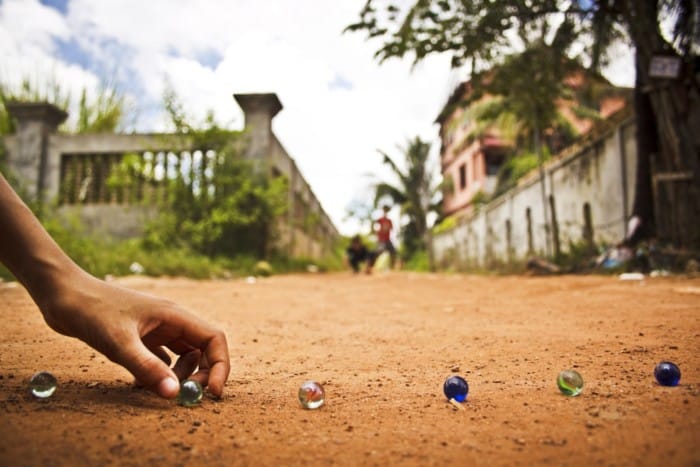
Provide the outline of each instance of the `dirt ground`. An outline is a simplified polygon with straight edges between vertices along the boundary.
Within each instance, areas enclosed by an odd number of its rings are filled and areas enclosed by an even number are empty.
[[[199,282],[182,279],[121,278],[117,283],[179,301],[222,327],[228,335],[233,369],[222,401],[206,397],[200,406],[188,409],[132,387],[129,374],[80,342],[55,334],[47,327],[26,292],[14,283],[0,284],[0,465],[286,465],[290,464],[401,465],[700,465],[700,279],[658,278],[629,283],[613,277],[497,277],[395,273],[368,277],[338,273],[270,277],[249,285],[244,279]],[[301,409],[296,396],[299,385],[308,379],[320,381],[326,388],[327,405],[315,411]],[[441,390],[444,378],[456,373],[467,378],[471,390],[462,412],[448,403]],[[59,379],[59,388],[49,400],[36,400],[27,392],[27,380],[38,370],[49,370]],[[558,371],[574,367],[586,379],[583,394],[573,398],[560,395],[555,382]],[[679,387],[659,387],[653,376],[654,366],[663,359],[677,362],[683,373]]]

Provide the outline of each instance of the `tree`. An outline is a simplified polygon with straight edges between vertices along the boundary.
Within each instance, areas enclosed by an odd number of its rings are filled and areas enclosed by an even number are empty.
[[[405,258],[409,258],[420,251],[429,251],[429,239],[428,216],[432,213],[439,213],[441,203],[435,199],[442,186],[437,186],[431,178],[431,174],[428,168],[430,144],[421,140],[419,137],[415,137],[402,150],[405,161],[406,170],[400,169],[393,159],[383,151],[378,151],[383,157],[383,161],[391,170],[395,176],[397,183],[380,182],[375,185],[375,206],[384,198],[388,197],[401,208],[401,214],[409,220],[402,226],[402,234],[404,253]]]
[[[434,53],[451,53],[453,66],[469,65],[475,78],[483,76],[482,72],[502,63],[505,53],[522,47],[522,40],[543,29],[565,24],[572,44],[580,45],[578,56],[588,61],[592,70],[599,70],[608,61],[607,54],[613,44],[623,41],[634,46],[637,75],[635,90],[635,106],[638,128],[638,169],[633,214],[640,218],[645,229],[642,236],[653,236],[655,214],[652,200],[662,207],[656,214],[657,219],[662,214],[658,235],[679,245],[700,248],[700,231],[693,227],[700,213],[700,118],[700,86],[697,75],[698,22],[700,5],[694,0],[587,0],[569,1],[547,0],[414,0],[408,8],[399,8],[400,2],[389,0],[368,0],[360,13],[359,21],[347,27],[348,31],[365,31],[369,38],[382,38],[384,42],[375,53],[379,60],[412,55],[417,62]],[[678,78],[662,78],[650,74],[651,61],[661,55],[680,64]],[[653,199],[651,166],[655,167],[660,199]],[[577,55],[571,47],[555,49],[563,57]],[[672,24],[667,34],[661,24]]]

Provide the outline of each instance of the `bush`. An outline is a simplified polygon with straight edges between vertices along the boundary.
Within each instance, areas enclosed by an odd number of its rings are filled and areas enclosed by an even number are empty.
[[[440,223],[433,227],[433,234],[435,235],[447,232],[453,230],[457,225],[457,219],[453,216],[448,216],[443,219]]]
[[[255,275],[258,276],[267,277],[273,274],[273,269],[269,262],[265,261],[259,261],[255,264],[254,271]]]
[[[406,270],[421,272],[426,272],[430,271],[430,264],[428,255],[425,250],[419,250],[414,253],[409,259],[404,262],[403,268]]]

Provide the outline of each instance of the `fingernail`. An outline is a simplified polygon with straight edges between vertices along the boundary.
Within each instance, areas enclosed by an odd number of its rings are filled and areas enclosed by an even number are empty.
[[[158,393],[166,397],[174,397],[179,391],[179,384],[174,378],[170,377],[165,377],[167,378],[162,379],[158,385]]]

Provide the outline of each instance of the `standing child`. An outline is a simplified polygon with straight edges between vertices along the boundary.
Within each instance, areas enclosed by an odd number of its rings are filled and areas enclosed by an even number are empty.
[[[387,205],[382,206],[383,214],[374,224],[373,227],[376,226],[375,232],[377,236],[378,245],[376,253],[377,258],[382,253],[386,251],[390,254],[390,266],[393,270],[396,256],[396,251],[391,240],[391,234],[393,227],[393,222],[386,216],[391,208]]]

